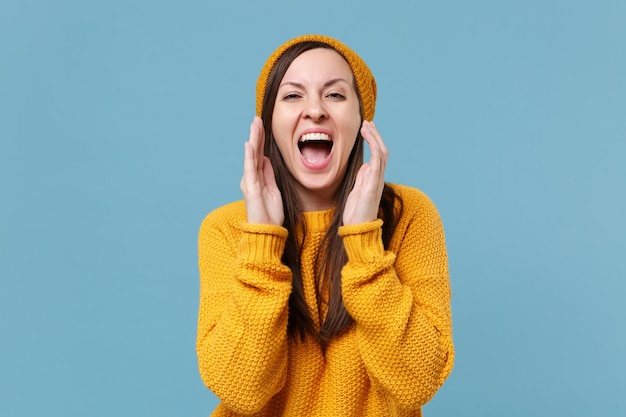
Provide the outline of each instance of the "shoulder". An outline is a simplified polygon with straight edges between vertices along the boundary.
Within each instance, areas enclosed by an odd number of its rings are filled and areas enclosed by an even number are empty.
[[[395,228],[390,248],[398,248],[410,242],[424,244],[435,242],[438,247],[445,240],[443,226],[439,213],[435,205],[427,195],[422,191],[416,188],[408,186],[395,184],[389,184],[400,198],[402,202],[401,214]]]
[[[245,204],[243,200],[232,202],[215,209],[205,216],[200,227],[200,233],[206,232],[212,229],[239,229],[240,224],[246,220],[246,213]]]
[[[437,210],[432,200],[422,191],[416,188],[410,186],[398,184],[390,184],[389,185],[400,198],[402,201],[403,209],[403,213],[402,217],[410,216],[411,217],[419,212],[437,213]]]

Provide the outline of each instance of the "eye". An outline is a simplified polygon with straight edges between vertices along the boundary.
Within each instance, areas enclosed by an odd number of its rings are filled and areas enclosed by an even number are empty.
[[[288,101],[292,101],[297,99],[301,97],[299,94],[295,93],[288,93],[283,96],[283,100]]]
[[[326,96],[328,97],[335,100],[344,100],[345,98],[346,97],[342,94],[337,92],[334,92],[330,93]]]

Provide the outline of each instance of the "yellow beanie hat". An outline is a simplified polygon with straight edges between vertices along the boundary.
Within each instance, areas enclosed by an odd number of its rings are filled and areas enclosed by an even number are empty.
[[[370,70],[364,61],[352,50],[344,44],[333,38],[321,35],[312,34],[310,35],[304,35],[293,39],[280,46],[267,60],[260,74],[256,88],[256,113],[259,117],[262,112],[264,96],[269,76],[278,59],[291,47],[297,44],[311,41],[314,42],[320,42],[328,45],[334,49],[344,57],[350,66],[354,75],[360,97],[362,101],[365,120],[371,121],[374,117],[377,88],[375,80]]]

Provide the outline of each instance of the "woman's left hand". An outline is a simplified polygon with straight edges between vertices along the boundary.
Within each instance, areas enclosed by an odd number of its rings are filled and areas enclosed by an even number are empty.
[[[377,219],[380,201],[384,187],[384,173],[388,158],[388,151],[382,139],[373,122],[368,121],[364,121],[361,128],[361,133],[365,141],[368,143],[370,151],[370,161],[362,165],[357,175],[354,187],[350,193],[346,202],[343,215],[343,225],[351,225],[369,222]]]

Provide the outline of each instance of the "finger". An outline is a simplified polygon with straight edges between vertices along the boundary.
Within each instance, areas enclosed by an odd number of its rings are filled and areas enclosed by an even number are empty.
[[[388,150],[377,128],[373,122],[369,122],[368,127],[371,133],[372,137],[376,142],[378,146],[380,157],[381,155],[381,165],[383,170],[385,169],[388,158]]]
[[[374,122],[369,122],[370,129],[372,132],[375,138],[376,138],[382,152],[384,154],[388,153],[388,150]]]
[[[382,157],[380,148],[379,139],[374,131],[371,127],[371,122],[364,121],[361,131],[364,139],[367,143],[369,147],[370,151],[370,159],[369,164],[370,166],[369,173],[378,178],[380,176],[381,166],[381,161]]]
[[[358,192],[361,188],[370,170],[370,162],[362,164],[362,165],[357,173],[357,175],[353,189],[354,191]]]
[[[268,157],[264,156],[264,174],[265,182],[268,188],[272,192],[277,192],[278,188],[276,180],[274,171],[270,161]]]
[[[249,141],[244,144],[244,171],[243,176],[241,182],[241,188],[244,193],[257,181],[257,170],[255,165],[254,154],[254,147]]]
[[[255,147],[255,157],[257,161],[257,168],[260,172],[259,175],[263,175],[261,173],[263,170],[264,163],[263,159],[264,155],[265,138],[262,120],[256,115],[253,121],[253,126],[255,130],[255,140],[256,138]]]
[[[254,166],[255,170],[259,170],[262,166],[260,156],[263,155],[262,148],[262,134],[261,136],[262,129],[259,129],[260,118],[255,117],[250,125],[249,142],[251,145],[253,150],[252,154],[254,161]]]
[[[245,186],[246,194],[251,192],[254,194],[260,192],[259,189],[263,187],[265,183],[263,176],[263,152],[258,149],[262,138],[262,121],[256,116],[250,126],[249,140],[245,144],[244,169],[244,175],[242,179],[242,192]]]
[[[373,129],[373,131],[378,140],[379,147],[381,155],[381,172],[384,173],[387,164],[389,153],[388,149],[385,144],[374,122],[371,122],[371,126]]]
[[[265,133],[264,131],[262,119],[260,117],[256,116],[254,120],[257,130],[257,134],[259,138],[259,142],[258,153],[259,159],[263,159],[262,158],[265,154],[264,150],[265,146]]]
[[[365,122],[363,135],[370,147],[371,157],[373,168],[381,181],[384,176],[384,171],[385,171],[388,158],[388,151],[381,136],[373,122]]]
[[[249,136],[248,141],[246,147],[247,156],[249,157],[252,162],[252,166],[255,171],[258,165],[255,156],[258,138],[256,132],[254,122],[250,124]]]
[[[265,187],[268,179],[266,175],[267,172],[266,167],[270,168],[272,178],[274,179],[273,168],[269,160],[265,155],[264,146],[265,148],[265,136],[262,119],[260,117],[256,116],[254,120],[254,124],[257,130],[257,136],[259,140],[256,156],[258,163],[258,179],[261,187]]]

